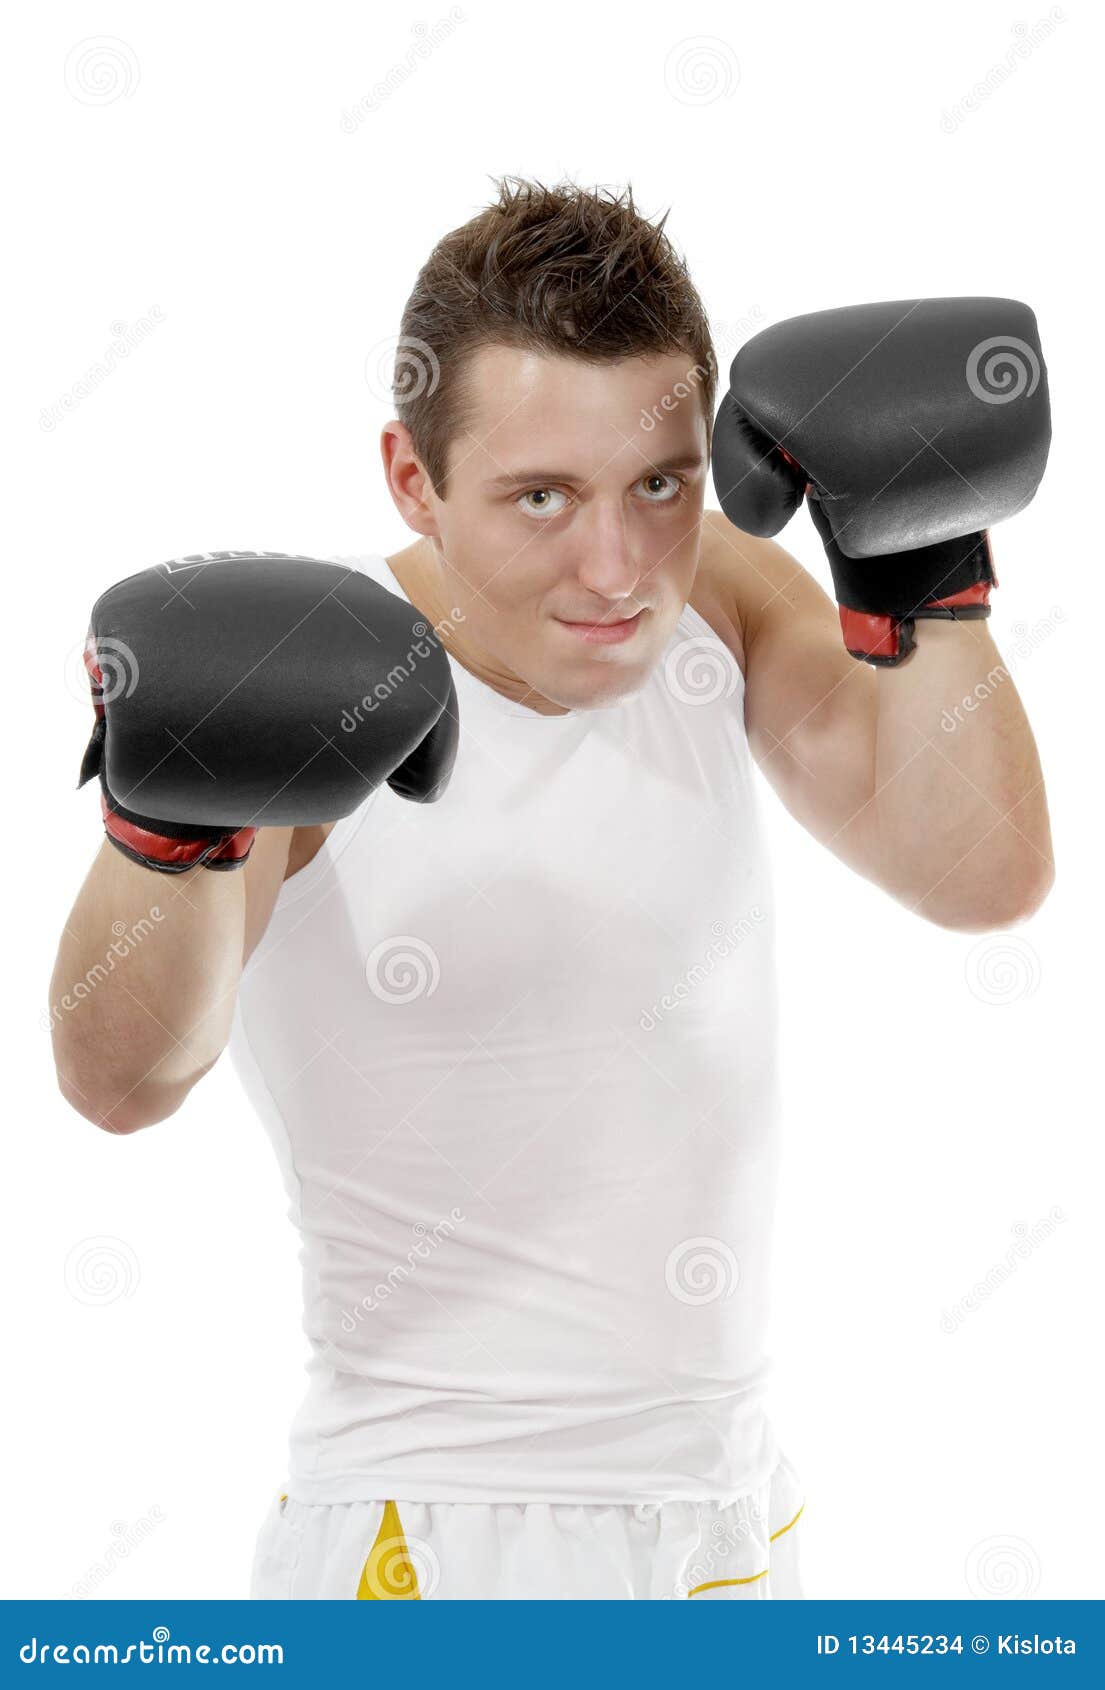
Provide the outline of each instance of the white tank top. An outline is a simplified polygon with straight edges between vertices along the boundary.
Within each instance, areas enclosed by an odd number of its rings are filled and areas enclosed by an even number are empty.
[[[293,1427],[289,1493],[299,1501],[658,1503],[671,1499],[729,1501],[762,1484],[779,1458],[763,1410],[765,1312],[778,1140],[772,895],[743,720],[743,678],[731,654],[690,605],[644,689],[614,708],[549,717],[508,701],[454,663],[461,731],[456,771],[443,799],[425,808],[380,789],[282,889],[269,928],[243,976],[230,1050],[241,1078],[274,1143],[301,1238],[310,1387]],[[401,592],[383,557],[342,559]]]

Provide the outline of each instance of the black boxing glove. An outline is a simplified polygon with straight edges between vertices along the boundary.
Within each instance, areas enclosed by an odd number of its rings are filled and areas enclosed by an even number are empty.
[[[1028,505],[1042,477],[1051,440],[1047,380],[1034,313],[1015,300],[967,297],[878,303],[825,311],[784,321],[755,336],[738,352],[714,427],[713,481],[723,511],[737,527],[764,537],[779,533],[805,498],[829,559],[846,647],[854,656],[875,664],[896,665],[913,649],[915,618],[975,618],[989,615],[989,591],[996,585],[986,529]]]
[[[457,704],[448,657],[416,608],[369,578],[339,565],[273,553],[218,553],[150,568],[111,587],[95,604],[85,654],[98,719],[82,765],[80,784],[100,775],[106,834],[125,855],[149,868],[175,874],[197,866],[232,870],[245,862],[259,826],[295,826],[337,820],[351,813],[385,780],[399,795],[417,802],[433,802],[448,784],[458,744]]]

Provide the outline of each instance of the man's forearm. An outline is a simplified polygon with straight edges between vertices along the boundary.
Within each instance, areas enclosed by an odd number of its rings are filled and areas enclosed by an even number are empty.
[[[60,943],[50,990],[50,1021],[60,1088],[76,1109],[108,1130],[126,1132],[172,1113],[217,1058],[228,1036],[242,964],[246,877],[197,869],[180,876],[156,875],[136,865],[105,843],[73,906]]]
[[[867,835],[875,876],[892,893],[934,921],[959,928],[983,929],[1025,918],[1038,906],[1052,884],[1053,866],[1046,797],[1035,742],[1015,686],[985,622],[930,622],[918,630],[917,650],[905,665],[877,674],[871,815],[857,818]]]

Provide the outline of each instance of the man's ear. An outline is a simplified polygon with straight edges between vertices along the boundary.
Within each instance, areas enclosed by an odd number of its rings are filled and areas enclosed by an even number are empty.
[[[384,425],[381,432],[380,447],[385,476],[392,499],[407,526],[420,535],[437,538],[439,533],[431,502],[433,490],[429,476],[417,455],[409,428],[396,418]]]

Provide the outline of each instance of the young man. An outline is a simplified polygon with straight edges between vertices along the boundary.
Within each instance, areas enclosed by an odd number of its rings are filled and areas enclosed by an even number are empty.
[[[439,243],[421,273],[402,320],[396,418],[382,433],[389,490],[417,541],[388,559],[369,555],[339,573],[374,676],[328,694],[329,731],[312,690],[342,664],[331,639],[300,667],[281,663],[319,598],[296,560],[273,563],[273,592],[226,602],[208,666],[228,665],[186,726],[265,670],[281,729],[238,718],[229,739],[271,748],[296,733],[298,710],[340,777],[377,744],[394,701],[430,700],[414,729],[394,741],[358,808],[348,793],[249,809],[262,828],[218,833],[200,774],[180,774],[188,796],[141,811],[156,735],[140,741],[129,810],[105,782],[106,846],[82,891],[59,952],[57,985],[79,978],[112,922],[148,906],[150,868],[184,866],[184,897],[128,965],[127,993],[108,981],[55,1031],[60,1085],[77,1108],[110,1132],[152,1125],[177,1109],[228,1043],[272,1137],[303,1238],[310,1391],[293,1430],[285,1493],[261,1532],[252,1590],[259,1597],[695,1597],[796,1596],[800,1485],[777,1447],[763,1410],[767,1263],[777,1148],[773,904],[753,774],[757,761],[791,813],[846,863],[922,916],[959,931],[1021,921],[1040,905],[1052,876],[1046,803],[1032,735],[1010,681],[958,735],[937,735],[947,699],[970,695],[1001,661],[980,614],[991,577],[960,488],[968,481],[993,516],[1031,497],[1020,447],[1017,487],[997,492],[993,464],[928,472],[918,495],[911,467],[927,447],[896,445],[898,480],[865,490],[867,436],[847,410],[847,388],[824,380],[785,426],[765,420],[796,370],[817,372],[822,338],[756,365],[716,457],[729,514],[771,533],[815,482],[851,651],[908,662],[858,663],[841,640],[841,621],[814,579],[773,542],[704,510],[716,374],[703,306],[665,236],[625,196],[505,183],[495,204]],[[939,345],[918,301],[907,326],[858,327],[890,416],[939,434]],[[307,596],[255,662],[234,648],[277,591]],[[408,658],[429,623],[448,654],[456,702],[436,669]],[[849,523],[867,549],[921,561],[898,568],[847,563]],[[118,785],[123,742],[109,708],[107,775]],[[287,757],[291,787],[314,777],[309,748]],[[178,600],[232,566],[187,572]],[[100,646],[131,624],[100,616]]]

